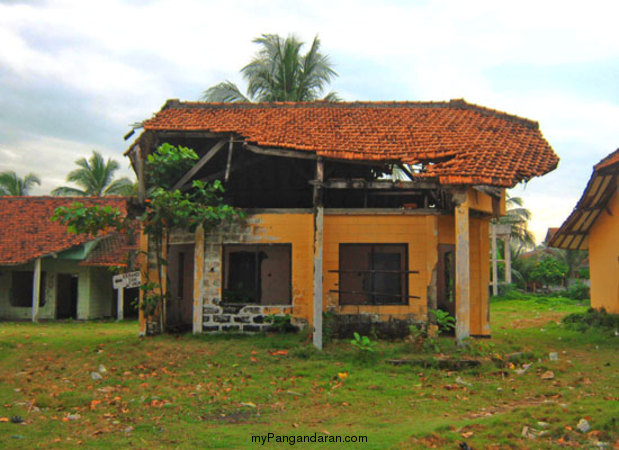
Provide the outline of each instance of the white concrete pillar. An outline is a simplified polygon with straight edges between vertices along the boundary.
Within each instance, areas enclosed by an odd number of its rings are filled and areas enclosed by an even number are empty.
[[[498,295],[498,269],[497,246],[497,235],[496,224],[490,223],[491,231],[491,247],[492,273],[492,292],[494,296]]]
[[[117,320],[121,322],[124,318],[124,287],[121,287],[117,289]]]
[[[194,259],[194,271],[193,278],[194,282],[193,287],[193,320],[192,331],[195,335],[203,332],[203,315],[204,281],[204,230],[202,226],[199,226],[195,232]]]
[[[313,288],[313,343],[316,348],[322,349],[323,345],[322,338],[322,317],[323,307],[322,303],[323,289],[323,236],[324,208],[320,205],[316,210],[314,217],[314,250],[313,265],[314,269]]]
[[[462,203],[456,206],[455,211],[456,249],[456,255],[455,262],[456,268],[455,272],[456,292],[456,338],[459,344],[470,335],[470,256],[469,233],[469,208],[466,203]]]
[[[40,299],[41,269],[41,258],[37,258],[34,262],[33,286],[32,307],[32,322],[38,322],[39,308]]]
[[[511,264],[511,256],[510,239],[510,235],[504,235],[504,249],[505,271],[505,281],[508,285],[512,283]]]

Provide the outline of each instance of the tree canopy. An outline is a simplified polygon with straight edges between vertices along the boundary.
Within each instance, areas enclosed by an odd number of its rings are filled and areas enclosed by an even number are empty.
[[[66,186],[62,186],[53,190],[51,194],[57,196],[90,196],[97,197],[115,195],[130,195],[133,190],[133,183],[125,177],[114,180],[114,173],[119,169],[119,163],[109,157],[106,162],[100,152],[94,151],[89,159],[81,158],[74,162],[79,168],[74,170],[69,173],[66,180],[75,184],[81,188]]]
[[[229,81],[222,82],[204,91],[203,100],[211,102],[261,102],[284,101],[313,101],[322,98],[329,101],[339,101],[336,92],[330,92],[322,96],[333,78],[338,77],[327,56],[320,52],[320,39],[315,37],[308,52],[304,54],[300,53],[304,44],[293,35],[283,38],[275,34],[264,34],[252,41],[262,47],[247,65],[240,70],[248,85],[246,94],[242,93],[238,86]]]
[[[0,174],[0,196],[24,196],[28,195],[31,188],[35,185],[40,185],[41,182],[38,176],[32,173],[27,174],[26,176],[22,178],[18,176],[16,172],[12,171],[6,171],[1,173]]]

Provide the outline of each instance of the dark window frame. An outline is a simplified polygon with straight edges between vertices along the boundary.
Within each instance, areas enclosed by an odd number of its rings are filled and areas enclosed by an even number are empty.
[[[293,279],[292,254],[292,243],[253,243],[249,244],[243,243],[227,243],[222,245],[221,286],[223,303],[235,303],[225,300],[225,292],[227,288],[226,280],[227,276],[227,268],[229,264],[227,260],[227,253],[226,249],[232,247],[239,248],[239,252],[244,251],[254,253],[257,261],[258,260],[261,247],[281,247],[287,249],[289,278],[288,281],[287,302],[269,303],[262,303],[261,292],[258,292],[258,296],[252,301],[238,302],[243,304],[268,306],[273,305],[292,305],[293,296],[292,277]],[[255,270],[256,282],[262,276],[261,271]],[[245,249],[240,250],[241,246]],[[254,251],[250,251],[253,247]]]
[[[34,276],[34,271],[30,270],[13,270],[11,273],[11,289],[9,299],[9,304],[13,307],[19,307],[32,308],[32,304]],[[41,270],[40,287],[39,307],[43,307],[46,303],[46,291],[45,287],[46,283],[46,272]],[[18,283],[23,283],[26,277],[30,279],[26,283],[28,287],[20,289],[20,293],[26,292],[29,293],[29,298],[27,302],[23,301],[17,301],[15,289],[15,285]],[[16,280],[16,276],[23,278],[20,280]],[[21,300],[25,299],[25,297],[20,299]]]
[[[409,298],[416,298],[414,296],[409,295],[409,274],[418,272],[409,270],[409,248],[408,243],[380,243],[374,242],[370,243],[362,242],[354,243],[340,243],[338,250],[338,284],[339,303],[342,307],[347,305],[356,306],[404,306],[409,305]],[[342,297],[347,295],[345,287],[342,284],[342,276],[344,272],[342,268],[342,248],[347,247],[353,247],[355,246],[370,246],[370,255],[375,254],[373,250],[375,246],[388,247],[392,246],[397,249],[405,256],[400,268],[401,282],[401,294],[398,296],[394,296],[394,302],[376,302],[376,298],[382,295],[371,291],[367,295],[370,301],[367,303],[354,303],[349,301],[343,302]],[[372,275],[372,285],[375,285],[374,275],[379,272],[373,272],[373,269],[369,268],[365,270]]]

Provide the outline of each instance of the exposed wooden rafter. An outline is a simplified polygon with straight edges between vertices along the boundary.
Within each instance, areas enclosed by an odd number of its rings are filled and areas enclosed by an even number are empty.
[[[320,183],[320,187],[327,189],[388,189],[395,190],[434,189],[438,189],[439,187],[438,183],[423,181],[403,181],[381,180],[376,180],[372,181],[356,179],[344,180],[339,180],[333,179]],[[309,183],[314,185],[319,182],[313,180]]]
[[[223,139],[214,144],[212,148],[190,169],[189,169],[173,187],[172,190],[176,190],[180,188],[188,182],[204,165],[215,156],[218,152],[228,141],[227,139]]]
[[[274,148],[264,148],[254,145],[245,143],[244,146],[247,149],[255,153],[260,154],[274,156],[294,158],[307,159],[317,159],[318,157],[315,153],[307,151],[299,150],[294,150]]]

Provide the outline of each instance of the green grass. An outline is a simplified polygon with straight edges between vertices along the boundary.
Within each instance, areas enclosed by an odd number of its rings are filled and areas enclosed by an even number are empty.
[[[366,435],[369,441],[362,448],[423,448],[433,446],[455,449],[461,440],[476,448],[550,448],[562,443],[590,445],[598,440],[612,444],[618,441],[619,389],[617,353],[619,338],[594,330],[582,332],[561,325],[561,317],[588,309],[585,303],[567,299],[534,297],[521,300],[496,300],[491,303],[493,334],[490,340],[471,340],[467,349],[458,349],[450,338],[439,338],[440,356],[417,350],[408,342],[379,342],[376,351],[364,359],[348,341],[331,342],[323,352],[317,352],[307,343],[306,335],[250,336],[162,336],[139,340],[136,322],[44,323],[0,323],[0,418],[22,417],[25,423],[0,422],[0,448],[59,448],[81,444],[88,447],[189,448],[199,447],[234,448],[261,446],[251,442],[250,434],[314,435]],[[482,367],[459,372],[388,364],[386,360],[420,357],[442,356],[475,358],[483,361]],[[532,441],[520,436],[524,425],[548,432]],[[588,420],[593,430],[586,435],[575,429],[581,417]],[[98,381],[90,377],[103,364],[107,370]],[[517,374],[523,363],[533,363],[525,374]],[[547,370],[554,372],[554,379],[540,379]],[[549,352],[558,352],[559,361],[549,361]],[[318,445],[310,443],[294,447],[312,448]],[[274,350],[288,350],[287,354],[277,354]]]

